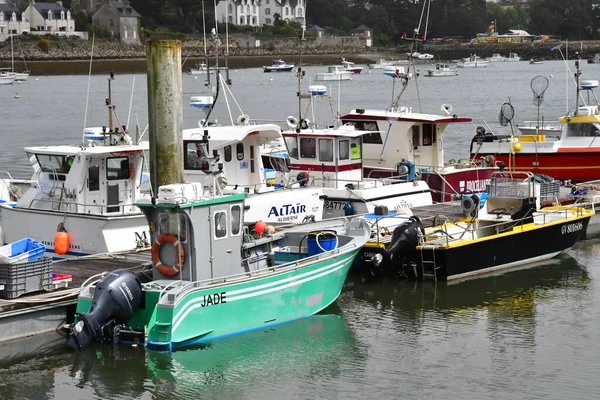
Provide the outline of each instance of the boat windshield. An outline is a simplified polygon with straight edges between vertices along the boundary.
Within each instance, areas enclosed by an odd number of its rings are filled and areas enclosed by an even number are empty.
[[[71,166],[73,162],[74,156],[58,155],[37,154],[36,157],[42,171],[43,172],[63,174],[68,174],[70,170]]]
[[[567,137],[595,137],[600,135],[600,124],[596,123],[568,123],[567,126]]]

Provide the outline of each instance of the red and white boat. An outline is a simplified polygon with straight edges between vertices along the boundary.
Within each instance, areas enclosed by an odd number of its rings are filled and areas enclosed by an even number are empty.
[[[343,124],[350,124],[360,130],[379,131],[363,137],[362,156],[365,177],[379,177],[405,175],[410,179],[419,178],[427,182],[431,190],[433,201],[438,202],[451,201],[454,196],[485,191],[492,172],[498,170],[492,157],[482,158],[466,163],[444,160],[444,151],[443,134],[448,124],[469,123],[473,120],[468,117],[460,117],[453,113],[453,106],[444,104],[440,107],[444,115],[429,114],[412,111],[412,107],[400,106],[400,99],[406,89],[410,76],[406,74],[397,74],[393,79],[401,79],[402,89],[389,109],[355,109],[340,117]]]
[[[348,61],[343,57],[342,60],[343,69],[346,71],[349,71],[355,74],[359,74],[362,72],[363,68],[364,67],[356,66],[354,62]]]
[[[493,159],[495,163],[504,162],[509,170],[530,171],[536,174],[543,174],[551,176],[558,180],[569,180],[574,183],[585,182],[600,179],[600,111],[597,99],[592,90],[598,86],[598,80],[580,81],[579,61],[575,61],[577,90],[575,111],[559,119],[562,124],[562,129],[557,133],[540,130],[529,134],[514,135],[510,134],[502,135],[479,133],[472,140],[470,148],[471,161],[475,161],[484,158]],[[580,105],[581,99],[585,99],[584,105]]]
[[[441,115],[418,113],[404,107],[387,110],[355,109],[341,117],[342,123],[354,125],[358,129],[366,129],[378,132],[363,136],[363,165],[365,177],[378,177],[408,175],[408,179],[420,176],[430,187],[433,201],[438,202],[451,201],[454,196],[485,191],[493,171],[497,171],[490,158],[467,163],[444,162],[443,132],[449,124],[471,122],[472,118],[453,115]]]

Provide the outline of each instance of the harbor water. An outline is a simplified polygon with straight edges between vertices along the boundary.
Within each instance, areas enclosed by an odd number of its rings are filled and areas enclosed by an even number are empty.
[[[0,399],[289,399],[397,399],[588,399],[600,397],[598,323],[600,315],[600,237],[585,237],[567,255],[524,269],[450,284],[406,281],[371,282],[360,276],[350,276],[338,301],[322,314],[283,325],[226,338],[202,346],[169,353],[148,352],[143,349],[99,344],[75,353],[58,333],[45,335],[0,345]],[[452,105],[452,114],[474,117],[474,123],[448,128],[444,137],[446,159],[468,159],[470,142],[478,125],[497,132],[511,131],[497,122],[501,105],[509,100],[515,109],[515,122],[537,118],[529,81],[538,74],[548,77],[550,83],[539,112],[550,122],[574,107],[575,90],[563,62],[554,61],[534,66],[525,61],[516,63],[498,63],[484,69],[462,69],[459,76],[442,78],[423,77],[426,66],[419,65],[418,94],[414,81],[408,85],[408,104],[413,110],[441,114],[441,104]],[[106,126],[107,76],[92,75],[86,118],[87,76],[31,76],[25,84],[0,86],[0,133],[0,171],[8,171],[14,177],[30,178],[32,171],[22,147],[80,143],[84,126]],[[230,96],[231,118],[224,104],[225,88],[221,87],[216,118],[225,125],[243,113],[256,120],[284,121],[288,115],[298,115],[297,82],[292,73],[264,74],[261,69],[231,71],[231,89],[242,110],[237,110]],[[317,102],[313,113],[304,99],[300,113],[328,125],[332,114],[356,108],[384,108],[392,102],[392,80],[378,70],[353,76],[352,81],[327,85],[331,99]],[[145,75],[117,75],[112,85],[113,103],[117,105],[118,125],[147,126],[146,79]],[[183,76],[185,127],[196,126],[203,113],[186,105],[190,96],[207,94],[202,77]],[[583,65],[583,79],[600,79],[600,65]],[[326,67],[307,67],[302,86],[306,90],[314,73]]]

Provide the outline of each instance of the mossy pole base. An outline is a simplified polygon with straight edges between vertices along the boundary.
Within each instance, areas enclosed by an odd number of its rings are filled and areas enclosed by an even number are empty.
[[[160,186],[173,183],[181,183],[184,179],[183,156],[183,130],[181,55],[181,42],[172,40],[150,41],[147,50],[147,72],[149,128],[150,142],[150,162],[151,182],[154,198],[157,194]]]

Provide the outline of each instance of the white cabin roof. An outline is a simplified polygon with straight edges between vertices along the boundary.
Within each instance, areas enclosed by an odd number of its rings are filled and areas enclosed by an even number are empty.
[[[86,155],[107,154],[134,151],[149,150],[149,142],[143,142],[138,145],[105,146],[100,145],[98,146],[90,146],[82,148],[81,146],[75,145],[40,146],[28,147],[24,147],[26,152],[38,154],[61,155],[78,155],[76,154]]]
[[[344,125],[337,128],[313,129],[305,129],[298,132],[291,130],[282,132],[282,136],[313,136],[311,137],[320,136],[325,137],[354,138],[373,133],[383,133],[379,131],[369,131],[359,130],[355,129],[353,125]]]
[[[201,128],[183,129],[183,136],[184,140],[203,140],[204,132],[208,130],[209,139],[212,147],[221,148],[225,146],[243,141],[247,136],[258,136],[260,144],[272,141],[281,137],[281,129],[278,125],[272,124],[258,124],[254,125],[220,126],[203,127]]]
[[[470,122],[473,120],[469,117],[455,117],[451,115],[446,116],[442,115],[407,112],[401,112],[370,109],[354,109],[347,114],[342,116],[341,119],[358,119],[365,120],[367,119],[384,120],[392,119],[400,121],[422,122],[429,123],[445,123],[466,122]]]

